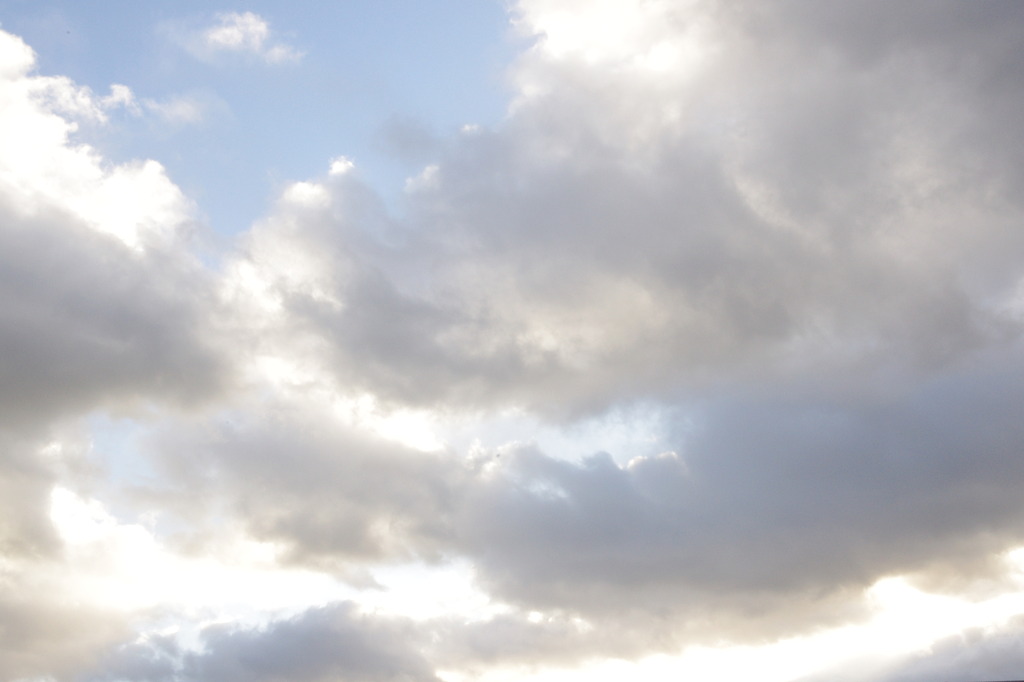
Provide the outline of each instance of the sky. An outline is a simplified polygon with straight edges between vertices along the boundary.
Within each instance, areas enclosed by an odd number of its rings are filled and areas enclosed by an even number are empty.
[[[717,2],[713,0],[351,0],[320,8],[275,2],[0,2],[0,679],[18,682],[573,682],[623,679],[781,682],[987,680],[1024,678],[1024,160],[1024,5],[1013,2]]]

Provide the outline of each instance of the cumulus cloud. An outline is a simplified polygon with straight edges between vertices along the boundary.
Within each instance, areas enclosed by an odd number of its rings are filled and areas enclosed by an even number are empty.
[[[433,561],[456,555],[467,558],[483,591],[522,610],[576,617],[597,633],[578,638],[577,652],[604,640],[606,632],[627,621],[646,647],[670,647],[683,640],[759,637],[865,617],[861,593],[885,575],[908,574],[955,591],[969,588],[972,581],[1002,575],[1001,551],[1020,543],[1021,510],[1012,491],[1023,476],[1013,447],[1021,435],[1016,414],[1020,381],[1004,354],[985,367],[972,366],[917,388],[893,387],[891,393],[851,402],[832,387],[782,387],[773,396],[739,392],[679,408],[675,421],[680,451],[635,458],[623,466],[602,452],[577,463],[521,444],[459,456],[451,452],[423,453],[345,424],[340,408],[324,409],[332,400],[305,383],[302,398],[262,406],[248,416],[234,413],[204,424],[175,423],[155,442],[170,482],[177,481],[183,496],[178,506],[196,514],[200,500],[210,500],[261,540],[281,543],[286,561],[325,568],[347,578],[358,565],[413,557]],[[621,646],[643,648],[635,640],[621,638]]]
[[[47,517],[48,490],[58,479],[81,467],[67,467],[69,453],[61,453],[59,438],[65,419],[100,408],[137,409],[154,401],[179,404],[204,399],[226,376],[216,343],[202,331],[210,328],[209,279],[180,242],[192,209],[156,162],[110,166],[88,147],[71,141],[75,123],[60,116],[102,111],[106,105],[69,82],[32,76],[33,55],[24,43],[10,34],[0,34],[0,48],[6,56],[0,90],[3,99],[0,152],[0,331],[0,456],[4,466],[0,479],[5,521],[0,527],[0,539],[6,555],[50,555],[58,547]]]
[[[236,54],[252,57],[270,64],[294,63],[300,61],[304,55],[302,51],[275,38],[267,20],[254,12],[224,12],[216,15],[215,20],[211,25],[187,36],[184,43],[187,49],[197,58],[209,61],[218,59],[222,55]]]
[[[584,613],[627,613],[633,609],[727,621],[732,611],[752,629],[766,613],[774,628],[784,628],[806,600],[820,608],[817,619],[827,616],[829,598],[855,595],[883,575],[931,571],[963,577],[1000,569],[997,559],[1002,549],[1020,543],[1020,513],[1010,490],[1020,478],[1016,456],[1015,379],[999,370],[943,378],[928,387],[867,404],[842,404],[820,392],[770,397],[737,395],[691,409],[691,421],[679,438],[681,454],[639,459],[622,468],[604,454],[576,464],[527,450],[505,453],[500,467],[472,490],[460,536],[470,544],[483,580],[493,592],[535,609],[556,607]],[[783,594],[789,608],[784,614],[771,605]]]
[[[676,414],[675,454],[622,466],[600,456],[575,465],[527,448],[507,451],[500,469],[457,475],[434,462],[416,480],[439,484],[448,506],[430,536],[393,534],[411,547],[446,546],[473,559],[485,587],[525,608],[563,609],[597,618],[636,612],[704,622],[713,613],[737,615],[721,633],[764,616],[769,628],[857,613],[849,599],[887,573],[986,571],[987,558],[1018,542],[1015,385],[1019,364],[1020,213],[1017,160],[1002,142],[1022,133],[1011,117],[1020,55],[1009,6],[954,8],[924,31],[913,25],[917,10],[876,10],[894,23],[850,22],[845,10],[796,5],[781,9],[610,3],[593,20],[623,40],[609,45],[576,22],[563,23],[560,3],[522,3],[518,22],[541,37],[514,69],[522,94],[501,127],[452,139],[425,181],[409,184],[410,219],[398,225],[353,172],[293,185],[229,267],[226,287],[270,356],[292,359],[300,375],[338,391],[366,391],[394,404],[451,410],[521,409],[562,422],[641,399],[661,403]],[[304,527],[264,523],[262,531],[317,551],[352,553],[345,518],[368,530],[395,509],[359,503],[366,512],[298,513]],[[404,494],[382,481],[374,505]],[[337,447],[338,467],[367,445]],[[287,495],[314,505],[298,484]],[[256,521],[264,511],[246,503],[244,515]],[[322,534],[304,526],[323,519]]]
[[[54,485],[87,482],[95,473],[87,440],[74,420],[97,409],[138,410],[157,405],[182,407],[209,399],[224,384],[229,371],[213,334],[212,281],[186,245],[193,209],[157,162],[109,164],[92,148],[74,140],[77,118],[103,123],[103,111],[134,102],[129,91],[115,88],[109,98],[100,98],[66,80],[34,75],[34,54],[19,38],[0,32],[0,100],[0,289],[0,495],[3,586],[0,601],[8,631],[0,656],[3,677],[68,672],[87,659],[96,646],[125,635],[126,620],[99,607],[87,607],[61,586],[62,546],[49,518],[48,497]]]
[[[0,356],[0,423],[4,452],[3,497],[5,554],[46,562],[60,547],[37,499],[69,474],[75,456],[46,460],[47,441],[64,421],[93,411],[154,404],[161,410],[135,452],[160,474],[120,499],[171,515],[177,546],[196,554],[237,535],[275,547],[279,560],[369,584],[382,563],[463,561],[496,610],[483,617],[384,622],[345,604],[310,610],[257,629],[236,622],[204,629],[202,652],[161,637],[121,647],[94,679],[435,679],[443,668],[479,672],[494,666],[676,651],[688,643],[763,640],[867,618],[866,588],[893,574],[955,594],[1005,580],[1004,551],[1021,544],[1022,347],[1024,235],[1021,231],[1021,8],[1012,4],[728,5],[714,2],[522,0],[513,21],[535,40],[511,68],[517,94],[503,123],[444,139],[406,134],[409,153],[431,152],[430,166],[407,184],[404,211],[397,218],[345,158],[322,176],[291,184],[213,272],[188,253],[189,204],[155,161],[113,166],[75,140],[72,118],[139,104],[124,90],[101,99],[65,80],[38,80],[25,44],[5,34],[0,143]],[[529,431],[464,451],[451,441],[513,413],[563,432],[619,409],[662,414],[664,449],[581,453],[532,444]],[[203,59],[235,52],[271,62],[298,59],[257,14],[223,14],[189,44]],[[433,432],[402,434],[399,414],[429,415]],[[14,674],[45,674],[44,655],[9,665]],[[956,642],[937,646],[935,662],[959,657]],[[892,679],[916,679],[928,665],[914,662]],[[1004,639],[996,635],[986,660],[1003,661]]]
[[[925,371],[1016,334],[1021,320],[1006,306],[1017,298],[1018,204],[1011,189],[1014,162],[996,142],[983,140],[991,116],[1012,107],[1004,90],[977,85],[1013,72],[1013,37],[1000,10],[973,10],[935,28],[963,36],[966,25],[989,37],[964,70],[941,70],[947,44],[913,31],[889,33],[856,23],[852,29],[821,11],[796,12],[770,33],[752,11],[694,13],[692,20],[671,4],[648,3],[638,14],[661,41],[702,53],[694,65],[664,73],[641,61],[577,57],[542,40],[515,68],[525,94],[498,130],[459,137],[429,171],[429,180],[409,183],[414,214],[399,246],[387,254],[366,242],[365,225],[385,223],[353,183],[326,191],[319,205],[292,202],[257,232],[254,240],[288,239],[290,255],[307,248],[314,259],[328,243],[347,252],[339,261],[365,274],[325,274],[315,301],[291,289],[283,310],[321,340],[340,379],[409,403],[520,406],[563,418],[603,409],[625,399],[669,396],[708,377],[834,371],[851,375],[890,363]],[[879,40],[878,55],[865,63],[856,41]],[[547,14],[532,15],[529,4],[519,10],[541,28]],[[997,129],[1015,135],[1012,121]]]
[[[28,59],[0,85],[8,104],[3,111],[3,152],[0,156],[0,210],[4,224],[0,244],[4,288],[0,298],[0,347],[5,358],[0,402],[6,424],[45,423],[47,419],[76,408],[89,410],[110,400],[128,400],[147,392],[193,399],[217,385],[219,372],[216,345],[202,331],[211,329],[210,278],[185,245],[192,208],[158,163],[152,161],[114,166],[105,163],[93,149],[69,140],[75,126],[32,97],[36,78],[28,73],[32,61]],[[3,42],[26,49],[19,40],[4,33]]]

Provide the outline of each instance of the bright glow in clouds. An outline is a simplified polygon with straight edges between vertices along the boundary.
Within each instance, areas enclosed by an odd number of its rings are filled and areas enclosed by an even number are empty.
[[[442,63],[478,64],[474,0],[425,7],[359,2],[297,8],[277,1],[212,13],[207,7],[119,8],[125,40],[111,43],[75,3],[11,8],[0,36],[0,623],[0,679],[63,682],[467,681],[728,680],[882,682],[1019,677],[1024,616],[1024,419],[1023,232],[1024,6],[1011,3],[869,4],[627,0],[517,0],[507,8],[505,44],[519,51],[490,76],[506,86],[504,117],[486,121],[479,84],[443,71]],[[451,41],[452,6],[459,17],[466,41]],[[221,225],[225,205],[247,218]]]
[[[382,567],[374,572],[374,578],[380,586],[380,590],[368,591],[359,597],[359,602],[363,608],[406,616],[416,620],[427,620],[454,616],[471,620],[480,620],[502,613],[505,609],[499,604],[493,604],[486,594],[474,588],[471,568],[463,563],[436,567],[413,565]]]
[[[641,54],[640,61],[650,60],[653,66],[667,68],[673,61],[670,56],[678,50],[670,44],[677,36],[678,23],[684,21],[687,16],[697,18],[696,3],[656,1],[637,4],[612,0],[582,1],[550,3],[528,0],[519,4],[525,31],[541,33],[543,50],[556,58],[578,56],[589,62],[606,61],[616,62],[634,60]]]
[[[334,404],[335,413],[340,420],[354,427],[368,430],[386,439],[426,452],[440,450],[445,445],[437,433],[441,425],[436,416],[425,410],[383,410],[373,395],[364,395],[353,399],[337,399]]]
[[[918,591],[897,578],[887,578],[871,587],[867,592],[876,605],[876,614],[862,625],[837,628],[805,637],[792,638],[759,646],[690,647],[680,655],[656,655],[634,662],[611,660],[587,664],[577,669],[535,673],[517,669],[490,673],[482,678],[488,682],[503,682],[524,678],[546,682],[581,682],[585,680],[608,681],[633,677],[662,682],[683,679],[698,679],[710,682],[729,682],[740,679],[757,679],[773,682],[834,676],[845,679],[851,669],[866,678],[882,674],[908,655],[926,651],[933,642],[968,628],[997,628],[1016,616],[1024,615],[1024,590],[975,603]],[[450,679],[455,682],[468,679],[452,673]]]
[[[287,611],[349,597],[353,592],[322,574],[300,570],[281,570],[276,561],[277,550],[270,544],[240,539],[217,549],[216,556],[198,557],[180,556],[163,547],[151,531],[138,524],[121,524],[96,500],[84,499],[59,486],[52,492],[50,516],[67,549],[69,562],[76,568],[69,591],[100,606],[133,611],[159,605],[222,618],[227,617],[251,619],[267,611]]]

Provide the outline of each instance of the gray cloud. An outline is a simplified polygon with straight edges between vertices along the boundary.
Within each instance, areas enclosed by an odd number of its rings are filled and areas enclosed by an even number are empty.
[[[72,679],[74,674],[92,664],[97,652],[125,638],[130,632],[128,619],[99,608],[60,602],[28,580],[16,579],[0,588],[0,619],[2,623],[3,643],[0,647],[0,674],[5,679],[32,679],[40,675],[57,675],[64,679]]]
[[[50,495],[55,486],[88,485],[99,473],[79,418],[98,409],[138,411],[155,407],[192,408],[214,399],[231,373],[215,338],[212,277],[187,250],[188,205],[157,163],[108,165],[91,148],[71,139],[75,116],[103,120],[101,102],[66,79],[32,75],[34,55],[19,39],[0,31],[4,64],[0,71],[3,141],[0,145],[0,574],[0,677],[7,679],[67,674],[88,664],[96,650],[128,636],[130,618],[73,594],[57,576],[75,571],[64,556],[64,546],[50,517]]]
[[[273,621],[263,628],[248,628],[231,625],[211,625],[202,631],[203,651],[185,653],[173,639],[158,636],[144,643],[128,644],[113,651],[102,664],[102,671],[83,678],[92,682],[127,679],[143,682],[215,682],[251,681],[264,682],[315,682],[342,679],[356,679],[371,682],[395,682],[438,681],[429,665],[417,651],[419,635],[407,621],[362,615],[349,603],[339,603],[309,610],[292,618]]]
[[[639,459],[624,469],[602,454],[577,465],[526,450],[503,457],[500,472],[473,489],[466,509],[464,535],[490,588],[535,607],[630,610],[637,608],[701,612],[709,605],[720,612],[736,599],[756,609],[757,600],[785,594],[827,596],[830,592],[857,591],[885,574],[944,569],[964,576],[983,570],[999,551],[1018,542],[1022,509],[1013,493],[1024,475],[1015,452],[1020,439],[1018,371],[1002,361],[861,401],[829,393],[832,387],[812,391],[775,386],[772,394],[733,392],[719,400],[691,406],[686,428],[678,435],[681,455]]]
[[[204,400],[212,395],[227,377],[226,366],[213,336],[211,282],[201,267],[172,253],[135,253],[111,236],[99,234],[76,221],[73,216],[56,212],[34,218],[21,217],[8,206],[0,205],[6,228],[0,234],[0,266],[4,289],[0,299],[0,350],[5,360],[0,371],[0,405],[6,425],[21,428],[59,416],[105,405],[117,408],[155,399],[179,404]]]
[[[176,506],[200,525],[213,508],[226,503],[234,516],[253,536],[282,543],[289,560],[324,565],[345,572],[345,564],[384,558],[436,557],[450,535],[450,516],[459,491],[463,467],[442,455],[418,452],[341,425],[329,409],[301,400],[264,406],[245,414],[196,424],[178,423],[156,436],[154,442],[169,483],[177,483]],[[148,499],[163,499],[164,491],[150,491]]]
[[[947,590],[963,590],[980,577],[999,577],[998,553],[1024,540],[1019,531],[1024,510],[1014,492],[1024,479],[1015,445],[1024,437],[1017,407],[1024,399],[1016,345],[922,381],[915,373],[866,378],[855,392],[830,382],[737,386],[676,406],[676,453],[637,458],[622,466],[602,452],[577,463],[521,445],[457,458],[454,453],[423,453],[353,432],[304,400],[267,407],[251,418],[172,427],[155,442],[184,496],[182,504],[195,513],[203,499],[227,509],[253,536],[285,543],[288,560],[332,569],[345,577],[359,564],[389,557],[465,557],[473,563],[480,586],[493,596],[528,610],[586,619],[598,631],[562,651],[584,651],[602,641],[605,630],[626,623],[646,638],[643,644],[622,637],[622,647],[672,647],[682,640],[759,637],[863,618],[862,590],[884,575],[907,574]],[[525,638],[536,629],[523,623]]]
[[[0,511],[4,520],[0,527],[0,549],[4,556],[51,554],[57,547],[57,539],[48,517],[48,493],[57,478],[58,473],[53,466],[38,456],[38,450],[43,444],[13,437],[0,437],[0,462],[4,466],[0,478]]]
[[[1015,390],[1000,375],[1017,376],[1021,239],[1014,146],[1021,125],[1003,115],[1019,95],[1019,39],[1010,7],[954,9],[934,19],[934,6],[874,7],[871,20],[848,21],[850,10],[798,4],[782,9],[708,7],[707,61],[693,70],[654,75],[628,62],[590,62],[534,49],[516,66],[518,79],[533,86],[496,131],[468,134],[451,143],[440,163],[413,184],[409,229],[388,247],[373,244],[343,209],[361,191],[355,180],[324,185],[329,200],[315,208],[284,206],[253,238],[260,267],[276,268],[270,245],[283,236],[308,260],[338,249],[341,268],[325,265],[299,286],[277,284],[290,329],[301,329],[341,386],[358,386],[399,402],[479,408],[521,406],[549,419],[567,419],[640,398],[680,403],[704,420],[695,434],[679,433],[679,477],[646,473],[672,460],[639,462],[629,471],[599,458],[577,466],[524,450],[506,460],[509,473],[467,483],[455,544],[477,560],[486,585],[525,604],[586,610],[656,608],[671,594],[706,606],[727,595],[818,595],[859,589],[885,573],[978,560],[1017,540]],[[669,42],[686,43],[692,21],[667,9]],[[663,487],[662,498],[642,492],[647,476]]]
[[[998,112],[1013,110],[1019,57],[1008,9],[961,11],[925,23],[956,38],[951,43],[922,30],[895,30],[890,24],[909,23],[912,10],[876,8],[877,21],[844,23],[845,11],[797,6],[774,15],[766,9],[712,10],[708,58],[693,74],[655,76],[638,68],[553,59],[536,50],[521,60],[516,72],[542,94],[524,98],[496,131],[467,134],[450,143],[437,166],[413,184],[411,220],[388,249],[368,243],[364,225],[387,223],[381,215],[367,215],[357,181],[327,185],[334,201],[317,209],[285,207],[254,236],[256,249],[287,234],[294,248],[312,255],[341,248],[343,264],[318,276],[316,289],[283,288],[287,328],[305,330],[342,386],[360,386],[389,398],[422,405],[525,406],[553,419],[575,417],[631,398],[668,398],[682,387],[776,370],[788,373],[889,365],[927,368],[942,365],[1019,332],[1019,317],[1000,306],[1015,295],[1021,251],[1016,157],[1001,143],[1021,135],[1020,123]],[[684,26],[669,39],[680,46],[691,39]],[[268,251],[259,267],[279,268]]]
[[[0,76],[0,87],[8,103],[1,114],[7,134],[0,158],[0,347],[0,427],[31,433],[53,419],[101,408],[137,406],[141,403],[193,403],[212,397],[225,379],[227,363],[216,342],[213,321],[217,315],[210,273],[190,252],[191,206],[156,162],[108,164],[88,146],[73,138],[76,118],[88,118],[102,102],[67,79],[33,75],[34,55],[18,38],[5,33],[0,35],[8,62]]]
[[[659,71],[628,54],[557,54],[541,41],[513,67],[523,91],[501,126],[429,143],[439,162],[410,183],[405,218],[394,218],[354,170],[294,185],[215,276],[194,262],[178,240],[137,250],[92,228],[59,202],[37,209],[35,194],[0,193],[0,413],[5,555],[45,556],[57,547],[41,498],[64,474],[38,458],[39,446],[60,417],[148,403],[194,410],[163,420],[147,445],[166,478],[138,498],[177,513],[194,539],[237,531],[282,544],[286,560],[349,575],[381,559],[469,560],[481,587],[517,610],[476,624],[449,621],[423,626],[367,620],[347,605],[320,609],[261,629],[208,628],[206,653],[185,653],[166,641],[125,647],[100,679],[435,679],[417,639],[432,628],[450,637],[430,655],[453,665],[579,660],[601,652],[669,651],[688,641],[768,638],[863,617],[862,589],[886,574],[906,574],[956,590],[992,571],[996,553],[1022,541],[1021,308],[1022,52],[1020,5],[1001,3],[832,6],[800,2],[742,8],[699,2],[689,14],[649,2],[651,36],[671,48],[705,39],[703,61]],[[330,402],[368,392],[385,407],[414,406],[472,417],[518,408],[545,423],[566,425],[645,401],[673,414],[674,453],[628,460],[630,453],[597,454],[577,462],[523,443],[496,451],[419,453],[342,424]],[[266,357],[297,366],[285,384],[228,382]],[[33,634],[29,665],[3,651],[14,674],[38,670],[49,649]],[[1004,661],[1003,639],[996,639],[986,661]],[[892,678],[915,680],[924,663]],[[935,660],[956,655],[951,643]]]

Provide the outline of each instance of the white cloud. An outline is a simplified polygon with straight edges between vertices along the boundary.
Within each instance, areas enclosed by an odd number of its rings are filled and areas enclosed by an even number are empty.
[[[217,14],[215,22],[211,25],[194,33],[186,38],[186,46],[192,54],[201,59],[208,60],[216,59],[218,55],[231,54],[246,55],[257,58],[269,64],[295,63],[301,60],[304,54],[301,50],[276,39],[267,20],[252,12],[226,12]]]
[[[0,135],[4,150],[0,157],[0,190],[6,193],[8,206],[23,216],[41,216],[52,210],[65,210],[95,230],[113,235],[130,247],[141,248],[145,242],[167,238],[190,220],[192,209],[188,201],[167,177],[162,166],[153,160],[110,167],[88,145],[71,143],[71,136],[77,128],[74,118],[85,118],[101,122],[106,119],[106,111],[114,106],[137,106],[130,90],[123,86],[115,86],[108,98],[97,99],[87,88],[78,87],[66,78],[31,76],[32,61],[23,61],[20,69],[5,69],[7,76],[0,84],[0,95],[6,103],[2,113],[3,131]],[[0,38],[9,52],[23,42],[8,34],[3,34]]]

